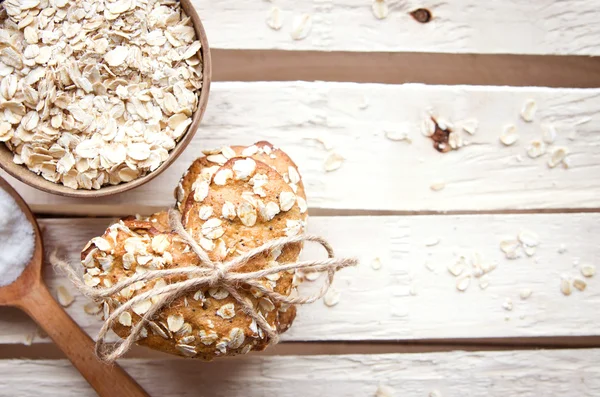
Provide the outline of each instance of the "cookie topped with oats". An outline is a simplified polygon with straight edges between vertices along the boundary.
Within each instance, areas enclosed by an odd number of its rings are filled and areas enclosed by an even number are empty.
[[[260,142],[249,147],[226,147],[213,151],[194,162],[181,180],[176,191],[182,226],[207,254],[211,261],[225,263],[274,239],[300,235],[304,232],[307,215],[304,187],[296,166],[287,155],[267,142]],[[150,317],[138,336],[138,344],[173,354],[210,360],[215,357],[242,354],[266,348],[272,340],[227,289],[216,286],[204,285],[183,293]],[[167,212],[163,211],[148,217],[129,217],[112,224],[103,235],[92,239],[82,252],[82,262],[85,268],[84,283],[93,288],[110,288],[126,278],[153,271],[204,266],[188,243],[172,227]],[[235,289],[275,333],[285,332],[292,325],[296,312],[294,306],[274,301],[253,286],[242,283]],[[275,266],[297,262],[303,244],[295,242],[260,253],[247,260],[236,272],[255,272]],[[184,276],[178,275],[138,282],[103,300],[105,320],[116,309],[141,294],[186,280]],[[159,295],[135,304],[119,315],[112,329],[124,339],[159,300]],[[255,280],[265,289],[286,296],[295,294],[298,279],[293,271],[285,270]]]
[[[0,4],[0,109],[4,116],[0,122],[0,140],[14,153],[13,161],[26,167],[49,181],[75,189],[99,189],[104,186],[130,182],[156,170],[166,161],[179,140],[187,133],[198,106],[203,83],[203,62],[200,43],[191,20],[183,10],[179,1],[163,0],[98,0],[6,0]]]

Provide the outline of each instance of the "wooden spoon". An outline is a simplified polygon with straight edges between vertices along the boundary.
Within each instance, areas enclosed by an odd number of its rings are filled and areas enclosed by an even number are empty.
[[[23,310],[42,327],[84,377],[101,397],[110,397],[149,396],[118,364],[108,365],[100,361],[95,355],[93,341],[69,316],[55,300],[49,291],[42,278],[43,246],[42,238],[36,219],[27,205],[14,189],[5,180],[0,177],[0,188],[12,196],[32,225],[34,230],[36,243],[33,257],[19,278],[9,285],[0,288],[0,306],[14,306]]]

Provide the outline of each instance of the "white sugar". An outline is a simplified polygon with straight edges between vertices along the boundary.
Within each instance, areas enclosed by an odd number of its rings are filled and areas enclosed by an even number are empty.
[[[32,258],[35,245],[35,239],[33,227],[12,197],[0,187],[0,287],[8,285],[15,281],[21,274],[31,259]]]

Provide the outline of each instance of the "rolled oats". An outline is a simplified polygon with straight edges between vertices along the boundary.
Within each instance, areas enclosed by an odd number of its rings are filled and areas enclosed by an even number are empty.
[[[538,140],[532,140],[527,148],[527,153],[530,158],[537,158],[545,154],[546,152],[545,144],[542,142]]]
[[[594,276],[596,271],[596,267],[593,265],[589,264],[586,264],[582,265],[580,270],[583,276],[589,278]]]
[[[385,19],[389,14],[389,8],[385,0],[373,0],[372,7],[372,11],[374,16],[378,19]]]
[[[15,161],[48,180],[75,189],[99,189],[103,186],[132,181],[155,170],[169,157],[169,153],[191,125],[191,117],[198,105],[198,95],[202,85],[203,62],[199,52],[201,48],[190,19],[182,10],[179,2],[148,2],[125,0],[98,2],[79,0],[68,2],[64,0],[42,1],[36,0],[16,1],[0,2],[0,10],[4,15],[0,17],[0,105],[4,110],[4,117],[0,125],[0,141],[16,154]],[[51,157],[45,154],[53,150]]]
[[[67,307],[71,305],[74,301],[75,299],[71,293],[63,286],[59,286],[57,290],[57,298],[59,302],[63,307]]]
[[[297,16],[293,19],[292,30],[290,34],[293,40],[302,40],[309,35],[312,28],[312,16],[309,14],[302,14],[304,15]]]
[[[516,126],[512,125],[506,125],[500,137],[500,141],[506,146],[510,146],[517,142],[517,141],[519,137],[517,131]]]
[[[541,124],[543,141],[548,144],[551,144],[555,142],[557,135],[556,129],[555,129],[554,125],[547,123]]]
[[[580,291],[584,291],[586,289],[587,285],[587,284],[584,280],[577,278],[576,277],[573,281],[573,286]]]
[[[569,153],[567,148],[563,147],[557,147],[553,149],[553,150],[548,161],[548,165],[550,168],[554,168],[564,162],[568,153]]]
[[[335,288],[331,287],[324,297],[323,300],[326,306],[331,307],[332,307],[338,304],[340,300],[341,294],[340,292],[335,289]]]
[[[535,100],[531,99],[527,99],[523,105],[520,114],[522,119],[527,122],[531,122],[534,120],[537,109],[537,104]]]

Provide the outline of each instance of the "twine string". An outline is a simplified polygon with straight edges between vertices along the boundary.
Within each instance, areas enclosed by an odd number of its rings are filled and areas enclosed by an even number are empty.
[[[191,291],[204,287],[219,287],[225,289],[239,304],[243,312],[255,321],[257,325],[268,337],[270,343],[278,343],[278,333],[254,307],[251,301],[240,293],[240,286],[245,285],[254,288],[276,303],[290,305],[311,303],[323,297],[331,286],[336,271],[348,267],[357,265],[357,260],[353,258],[335,258],[333,248],[326,240],[318,236],[304,235],[274,239],[224,263],[212,261],[203,249],[183,226],[181,220],[181,214],[175,209],[169,209],[169,224],[173,231],[189,245],[200,261],[200,265],[196,266],[156,270],[150,270],[142,274],[136,274],[121,280],[110,287],[101,288],[91,287],[85,284],[72,266],[59,258],[54,251],[50,257],[50,262],[57,268],[65,272],[76,288],[83,294],[96,301],[106,299],[139,282],[145,282],[157,279],[176,276],[187,278],[179,281],[135,295],[119,306],[109,314],[99,332],[96,343],[96,353],[101,360],[112,362],[124,355],[139,338],[145,325],[152,320],[160,310],[177,298]],[[282,264],[255,271],[244,272],[236,271],[254,257],[291,244],[302,242],[314,242],[324,247],[328,255],[327,259]],[[305,297],[284,295],[268,289],[259,281],[264,277],[289,270],[307,270],[327,273],[324,284],[317,294]],[[106,344],[105,339],[108,332],[124,312],[133,309],[135,305],[148,300],[152,301],[150,308],[132,328],[128,336],[114,344]]]

